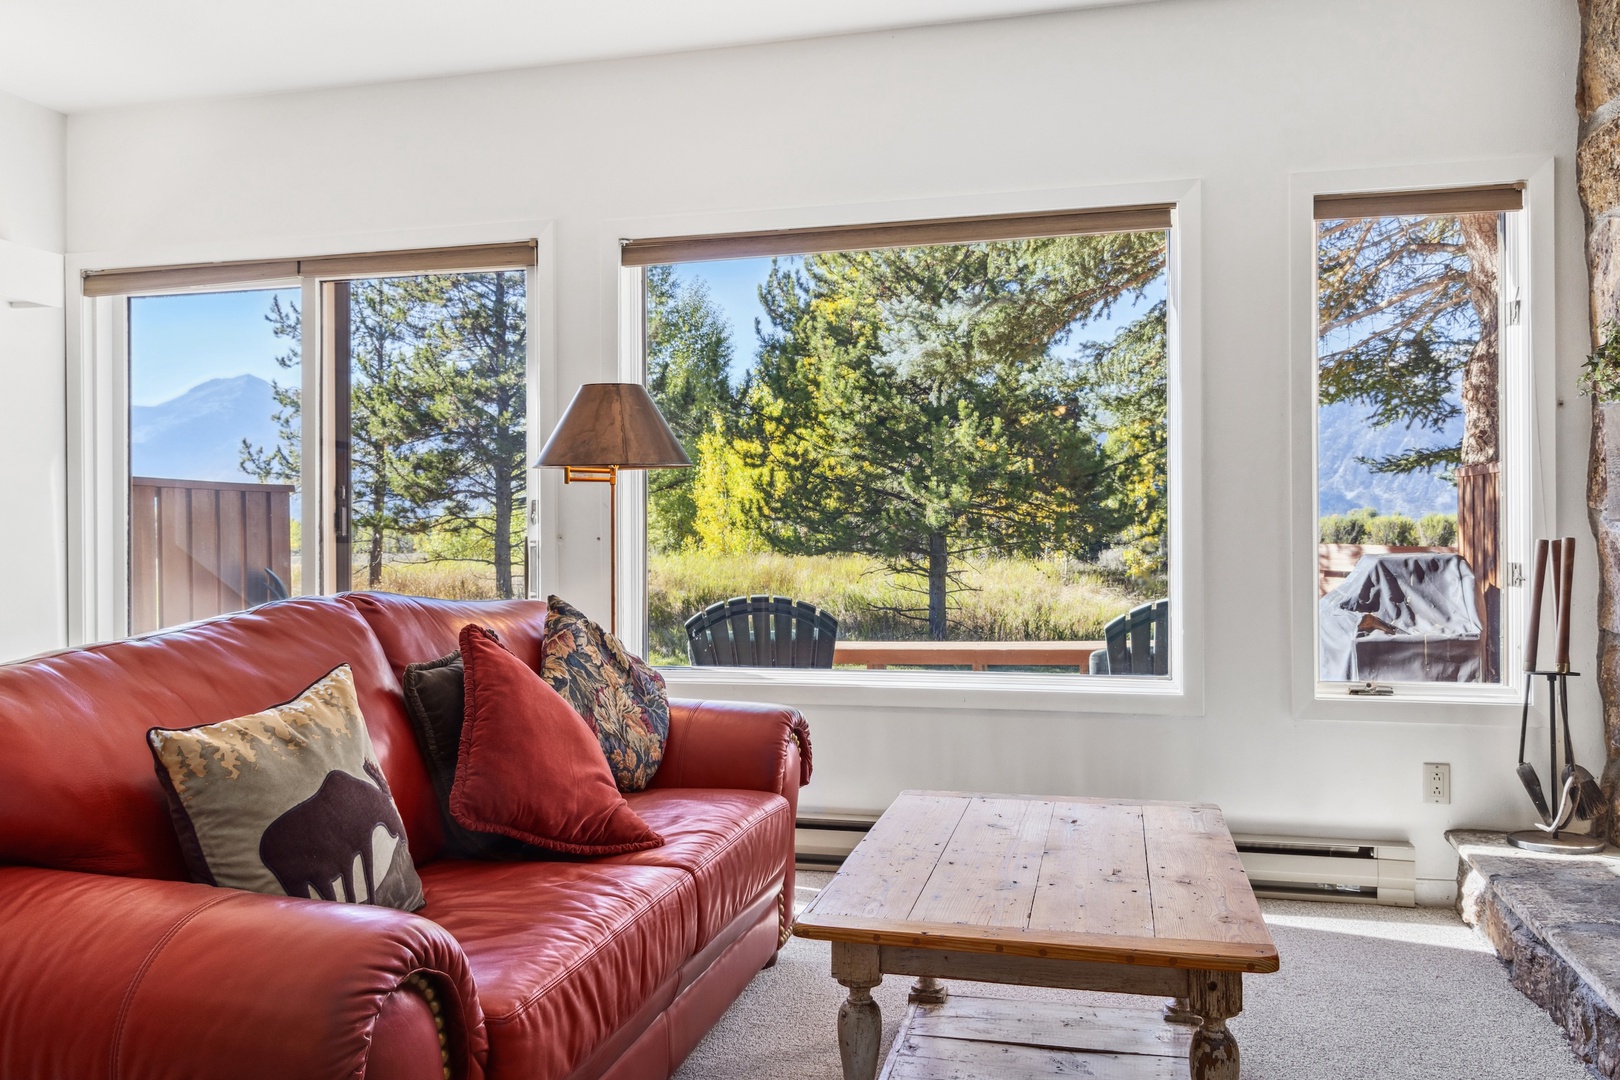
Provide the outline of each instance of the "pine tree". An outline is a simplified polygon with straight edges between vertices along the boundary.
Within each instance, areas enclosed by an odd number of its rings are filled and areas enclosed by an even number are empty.
[[[419,402],[429,383],[418,371],[418,342],[409,290],[400,278],[353,281],[349,286],[351,515],[356,537],[365,539],[367,554],[367,588],[376,589],[382,585],[386,538],[421,530],[429,508],[403,494],[423,444],[435,435]]]
[[[400,493],[421,507],[434,507],[436,525],[459,537],[475,539],[474,550],[494,568],[498,597],[514,596],[513,561],[521,553],[526,513],[526,343],[525,278],[521,271],[435,275],[401,279],[401,286],[412,302],[410,317],[418,343],[412,360],[413,382],[423,396],[411,403],[420,429],[428,434],[400,479]]]
[[[1487,213],[1422,217],[1376,217],[1322,221],[1318,233],[1318,275],[1319,393],[1322,406],[1351,400],[1368,406],[1367,423],[1375,428],[1396,425],[1438,435],[1461,416],[1464,429],[1460,442],[1426,446],[1362,462],[1373,472],[1399,474],[1494,462],[1498,457],[1498,214]]]
[[[728,376],[734,353],[728,326],[702,280],[682,281],[671,266],[652,266],[646,271],[647,325],[647,388],[696,468],[654,471],[649,477],[649,541],[656,550],[672,550],[698,543],[696,485],[704,467],[704,448],[715,443],[710,437],[717,429],[723,442],[732,425],[736,404]]]
[[[872,555],[926,596],[925,603],[896,613],[925,622],[930,639],[945,640],[959,561],[974,554],[1093,556],[1129,520],[1117,497],[1125,463],[1111,460],[1101,441],[1106,419],[1097,409],[1086,361],[1061,351],[1075,323],[1100,315],[1126,294],[1138,293],[1164,271],[1165,236],[1150,232],[807,256],[800,273],[777,265],[760,293],[772,326],[750,385],[745,422],[752,463],[760,472],[760,530],[774,549],[799,554],[854,552]]]
[[[285,385],[278,380],[272,380],[272,394],[277,410],[271,414],[278,430],[277,444],[268,448],[255,446],[245,437],[242,442],[239,462],[241,470],[261,483],[281,482],[292,484],[301,491],[302,482],[300,428],[301,382]],[[274,358],[277,366],[286,371],[299,371],[301,363],[301,318],[297,303],[282,304],[279,295],[273,295],[266,317],[276,338],[288,343],[287,350]]]

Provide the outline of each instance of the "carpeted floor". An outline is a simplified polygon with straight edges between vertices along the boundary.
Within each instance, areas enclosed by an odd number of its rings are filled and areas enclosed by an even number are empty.
[[[1263,907],[1283,962],[1278,974],[1245,977],[1245,1011],[1230,1024],[1240,1044],[1244,1080],[1481,1080],[1486,1079],[1589,1080],[1551,1019],[1510,986],[1490,947],[1448,911],[1264,900]],[[774,968],[762,971],[676,1075],[683,1080],[842,1080],[833,1023],[843,992],[830,978],[828,945],[793,939]],[[885,1055],[902,1013],[910,979],[890,977],[875,992],[885,1020]],[[1108,1000],[1103,995],[999,986],[974,988],[974,992],[1055,1000]],[[828,874],[799,874],[801,907],[828,878]]]

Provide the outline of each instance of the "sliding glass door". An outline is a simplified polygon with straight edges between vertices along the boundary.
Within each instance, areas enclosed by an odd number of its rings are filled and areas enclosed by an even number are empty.
[[[280,287],[128,296],[129,453],[128,493],[129,630],[144,632],[296,595],[361,589],[460,599],[508,598],[528,595],[528,383],[525,269],[306,279]]]
[[[334,587],[467,599],[522,597],[526,589],[526,349],[524,273],[512,271],[363,279],[334,283],[331,294],[335,321],[334,399],[338,405],[333,444],[337,476]]]
[[[129,302],[129,629],[136,634],[308,592],[302,573],[300,387],[298,290],[294,288],[132,297]]]

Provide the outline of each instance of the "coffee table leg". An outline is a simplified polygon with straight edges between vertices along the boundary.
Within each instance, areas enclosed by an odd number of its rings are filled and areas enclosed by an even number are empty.
[[[944,1003],[947,997],[947,991],[943,984],[933,977],[921,976],[914,985],[908,995],[908,1003],[917,1004],[939,1005]]]
[[[881,1010],[869,991],[881,983],[882,977],[879,968],[879,952],[877,946],[835,942],[832,946],[832,974],[837,981],[848,989],[848,999],[840,1006],[837,1020],[838,1040],[844,1080],[872,1080],[876,1077],[882,1030]]]
[[[1242,1007],[1241,972],[1190,972],[1188,1010],[1199,1017],[1199,1024],[1193,1033],[1190,1051],[1190,1072],[1192,1080],[1239,1080],[1239,1052],[1235,1038],[1227,1028],[1226,1021],[1240,1012]]]

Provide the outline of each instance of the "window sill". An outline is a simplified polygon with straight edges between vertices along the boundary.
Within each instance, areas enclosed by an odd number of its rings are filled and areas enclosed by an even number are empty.
[[[1393,684],[1394,693],[1386,696],[1348,694],[1347,683],[1317,683],[1313,696],[1297,712],[1297,719],[1306,720],[1441,723],[1518,723],[1523,702],[1523,686],[1463,687],[1440,684]]]
[[[1203,702],[1176,679],[1099,676],[889,670],[885,671],[682,667],[660,668],[672,697],[765,701],[794,706],[858,707],[1193,716],[1203,715]]]

